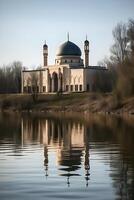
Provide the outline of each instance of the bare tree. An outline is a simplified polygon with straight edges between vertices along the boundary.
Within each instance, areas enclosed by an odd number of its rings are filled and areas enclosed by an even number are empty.
[[[16,61],[8,65],[4,65],[0,67],[0,93],[19,93],[21,89],[21,75],[22,63],[20,61]]]
[[[114,44],[113,45],[110,50],[111,51],[111,55],[110,59],[115,63],[121,63],[126,59],[128,54],[127,49],[128,38],[127,37],[127,27],[126,25],[122,23],[118,23],[114,30],[113,31]]]
[[[20,93],[21,91],[21,75],[22,63],[18,61],[14,61],[12,65],[13,75],[14,82],[14,86],[16,90],[17,93]]]
[[[115,92],[120,99],[123,97],[130,96],[134,95],[134,20],[130,19],[126,25],[121,23],[117,25],[113,32],[114,39],[115,43],[112,47],[112,49],[111,53],[112,53],[111,57],[114,61],[114,65],[116,66],[117,70],[116,69],[117,75],[117,79],[115,87]],[[128,45],[130,45],[130,48],[128,48]]]
[[[130,19],[128,23],[128,29],[127,34],[130,46],[130,49],[133,55],[134,55],[134,19]]]
[[[32,97],[34,102],[37,102],[38,98],[38,92],[39,94],[38,87],[38,74],[37,76],[36,72],[31,72],[31,89]]]

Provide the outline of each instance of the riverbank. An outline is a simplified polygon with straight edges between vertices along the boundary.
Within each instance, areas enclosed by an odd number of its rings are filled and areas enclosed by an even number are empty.
[[[55,112],[59,111],[64,112],[64,111],[69,112],[84,112],[99,113],[128,114],[134,114],[134,97],[131,97],[118,100],[113,94],[109,93],[103,93],[105,94],[99,93],[72,93],[68,94],[39,94],[37,97],[36,102],[30,94],[1,94],[0,97],[0,110],[3,111],[27,112]]]

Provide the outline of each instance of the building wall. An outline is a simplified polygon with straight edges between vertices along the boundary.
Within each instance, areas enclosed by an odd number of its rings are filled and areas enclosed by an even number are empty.
[[[75,66],[79,66],[83,65],[83,61],[80,56],[57,56],[57,58],[55,60],[55,64],[58,65],[62,65],[67,64]]]
[[[22,92],[24,92],[29,93],[33,91],[33,87],[37,86],[37,92],[43,93],[48,92],[56,92],[60,91],[67,92],[73,92],[92,91],[96,91],[98,86],[99,87],[104,84],[104,76],[107,72],[108,70],[102,68],[96,67],[82,68],[84,67],[74,68],[76,67],[71,67],[71,69],[69,64],[65,64],[67,65],[58,65],[60,66],[54,65],[43,68],[39,70],[23,71],[22,74],[22,88],[23,86]]]
[[[69,71],[67,75],[65,80],[66,86],[66,91],[73,92],[78,92],[82,91],[80,92],[84,91],[84,69],[82,68],[77,69],[73,68],[74,69],[69,69]]]
[[[43,71],[39,70],[32,70],[30,71],[23,71],[22,74],[22,92],[27,93],[32,93],[35,89],[38,92],[43,92],[44,88],[44,86],[46,86],[47,75],[47,71],[41,70]]]

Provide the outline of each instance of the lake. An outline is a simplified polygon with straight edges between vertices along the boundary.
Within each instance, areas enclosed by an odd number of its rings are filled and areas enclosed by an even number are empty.
[[[48,199],[46,200],[67,199],[88,199],[97,200],[134,199],[134,117],[130,117],[124,118],[111,116],[93,115],[83,115],[79,113],[77,114],[57,114],[53,115],[37,114],[25,114],[21,115],[17,114],[1,114],[0,117],[0,200],[23,200],[33,200]]]

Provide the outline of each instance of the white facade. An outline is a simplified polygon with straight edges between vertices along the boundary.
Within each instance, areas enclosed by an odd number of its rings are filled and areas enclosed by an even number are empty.
[[[78,46],[73,43],[69,41],[66,42],[61,45],[58,50],[55,61],[55,65],[50,65],[46,66],[47,64],[48,48],[46,44],[43,47],[44,65],[42,68],[35,70],[23,70],[22,73],[22,93],[30,93],[36,90],[36,91],[40,93],[57,92],[75,92],[92,91],[92,87],[94,83],[93,79],[94,75],[95,72],[101,70],[106,71],[106,68],[89,66],[89,43],[86,39],[84,48],[85,54],[85,64],[84,66],[83,61],[81,58],[81,51]]]

